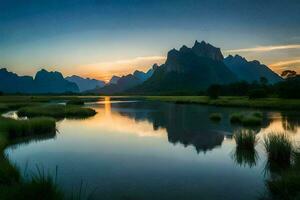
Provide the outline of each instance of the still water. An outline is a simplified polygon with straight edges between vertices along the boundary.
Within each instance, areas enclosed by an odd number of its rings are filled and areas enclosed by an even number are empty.
[[[57,122],[57,136],[11,147],[5,151],[11,162],[18,166],[25,178],[32,172],[36,173],[37,168],[42,169],[51,174],[58,168],[58,183],[65,192],[76,194],[81,186],[85,196],[91,195],[93,199],[169,199],[207,199],[211,200],[228,199],[236,199],[247,200],[257,199],[266,194],[265,180],[269,177],[266,168],[266,157],[263,146],[260,142],[256,147],[256,154],[252,160],[237,159],[237,154],[232,136],[233,130],[242,128],[230,124],[229,115],[234,112],[250,112],[255,110],[236,108],[225,108],[197,105],[182,105],[170,103],[135,101],[114,101],[107,97],[101,101],[87,104],[98,112],[94,117],[82,120],[71,120],[67,119]],[[272,131],[286,131],[296,142],[300,139],[299,113],[294,113],[274,111],[262,111],[264,116],[263,126],[256,129],[260,138]],[[209,115],[214,112],[221,112],[223,117],[221,121],[217,123],[210,120]]]

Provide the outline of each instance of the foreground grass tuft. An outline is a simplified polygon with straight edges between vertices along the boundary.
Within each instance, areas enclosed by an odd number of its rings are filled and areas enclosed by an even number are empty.
[[[248,130],[241,130],[234,133],[233,137],[236,143],[238,149],[253,150],[254,150],[255,147],[257,143],[256,135],[254,131]]]
[[[56,126],[55,119],[47,117],[37,117],[39,118],[34,118],[26,120],[3,119],[1,119],[0,124],[0,129],[8,134],[9,139],[15,139],[21,137],[25,137],[37,135],[41,135],[47,133],[55,133],[56,129]]]
[[[291,161],[291,159],[293,151],[293,146],[291,141],[287,135],[283,133],[269,133],[264,139],[264,144],[266,151],[268,155],[268,159],[270,162],[274,162],[280,165],[281,164],[289,164]]]
[[[96,114],[95,110],[94,110],[90,108],[84,108],[79,106],[75,106],[55,105],[45,105],[47,106],[42,106],[26,107],[19,109],[18,114],[18,116],[24,117],[25,116],[32,118],[31,117],[45,116],[57,118],[66,118],[64,117],[71,118],[84,118],[92,116]]]
[[[222,119],[222,115],[219,113],[214,113],[210,114],[209,118],[214,121],[220,121]]]

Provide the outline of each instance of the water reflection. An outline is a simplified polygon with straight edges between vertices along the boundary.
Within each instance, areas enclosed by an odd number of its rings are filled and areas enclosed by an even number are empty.
[[[234,161],[237,165],[245,167],[249,167],[251,168],[255,166],[256,166],[257,162],[259,158],[258,152],[255,149],[251,150],[244,149],[238,148],[236,148],[232,155],[232,157]]]
[[[60,133],[55,140],[47,140],[43,142],[26,145],[13,149],[8,149],[6,152],[11,160],[23,169],[26,163],[34,170],[35,164],[51,167],[59,166],[60,182],[63,188],[67,191],[72,190],[74,186],[79,184],[82,179],[92,187],[97,189],[95,199],[155,199],[207,199],[211,200],[224,199],[233,199],[252,200],[265,191],[264,183],[265,177],[262,173],[265,166],[266,158],[261,146],[257,145],[256,151],[248,152],[237,150],[232,137],[233,131],[242,127],[231,124],[229,118],[232,112],[249,112],[253,109],[227,108],[193,105],[181,105],[168,103],[154,102],[112,100],[106,96],[102,102],[86,104],[97,110],[97,115],[84,120],[77,120],[65,119],[57,123],[57,127]],[[261,138],[272,130],[284,130],[281,119],[283,115],[279,112],[264,112],[264,119],[263,126],[256,128],[257,136]],[[208,116],[214,112],[221,112],[222,120],[218,123],[212,123]],[[296,127],[297,133],[292,133],[294,137],[299,137],[299,127]],[[289,122],[293,120],[291,116],[285,118]]]

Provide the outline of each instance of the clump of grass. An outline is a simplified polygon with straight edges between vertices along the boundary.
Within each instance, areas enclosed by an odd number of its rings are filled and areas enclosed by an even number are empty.
[[[239,131],[234,133],[233,137],[236,143],[238,149],[253,150],[254,150],[255,147],[257,143],[256,134],[255,135],[254,131],[248,130],[241,130]]]
[[[295,198],[300,196],[300,189],[299,191],[300,185],[300,156],[299,152],[293,154],[293,163],[291,167],[283,171],[275,178],[271,178],[271,179],[266,181],[267,188],[269,189],[270,193],[274,199],[297,199],[299,198]]]
[[[252,115],[259,118],[262,118],[263,116],[262,112],[256,111],[258,112],[253,112]]]
[[[211,113],[209,117],[211,120],[216,121],[220,121],[222,119],[222,115],[219,113]]]
[[[244,116],[242,113],[232,113],[230,116],[230,122],[233,123],[241,123]]]
[[[94,110],[90,108],[84,108],[79,106],[75,106],[55,105],[46,105],[48,106],[43,106],[25,107],[18,110],[18,116],[22,117],[26,116],[27,117],[32,117],[45,116],[57,118],[66,118],[64,117],[71,118],[83,118],[92,116],[96,114],[95,110]]]
[[[72,100],[70,100],[66,102],[66,105],[84,105],[84,101],[79,99],[74,100],[76,99]]]
[[[292,142],[289,138],[285,133],[269,133],[264,139],[264,144],[268,157],[269,162],[274,162],[280,165],[285,163],[289,164],[291,161],[291,159],[293,151],[293,147]]]
[[[2,119],[0,125],[0,129],[1,129],[8,134],[9,139],[14,139],[20,137],[24,137],[36,135],[39,135],[47,133],[55,133],[56,129],[56,124],[55,119],[47,117],[37,117],[39,118],[34,118],[27,120],[22,120],[6,119]]]
[[[247,166],[251,168],[257,164],[257,161],[259,157],[257,151],[254,149],[248,150],[246,149],[236,148],[234,153],[233,155],[233,159],[235,162],[236,163],[241,166]]]
[[[242,119],[242,124],[245,126],[258,126],[262,124],[262,118],[251,115],[249,116],[244,116]]]
[[[230,122],[232,123],[241,124],[245,126],[258,126],[262,124],[262,114],[259,112],[255,112],[253,113],[248,114],[246,113],[232,113],[230,117]]]
[[[21,199],[31,199],[56,200],[60,200],[64,199],[64,196],[60,189],[58,188],[57,183],[57,170],[56,168],[56,173],[54,179],[53,176],[38,167],[37,168],[37,174],[33,174],[30,181],[25,183],[21,188],[20,192],[21,192],[23,198]]]

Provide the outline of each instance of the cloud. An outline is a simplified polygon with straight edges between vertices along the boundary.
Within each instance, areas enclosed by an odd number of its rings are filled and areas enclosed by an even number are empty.
[[[294,70],[299,73],[300,71],[300,59],[294,59],[296,60],[291,60],[281,61],[268,65],[274,70],[280,72],[280,71],[289,69],[290,70]]]
[[[294,60],[282,61],[274,63],[269,65],[271,67],[280,67],[290,65],[296,64],[300,64],[300,59],[296,60]]]
[[[300,44],[294,44],[290,45],[286,45],[270,46],[260,46],[252,48],[237,49],[229,50],[224,51],[228,53],[247,52],[264,52],[278,50],[295,49],[300,49]]]

